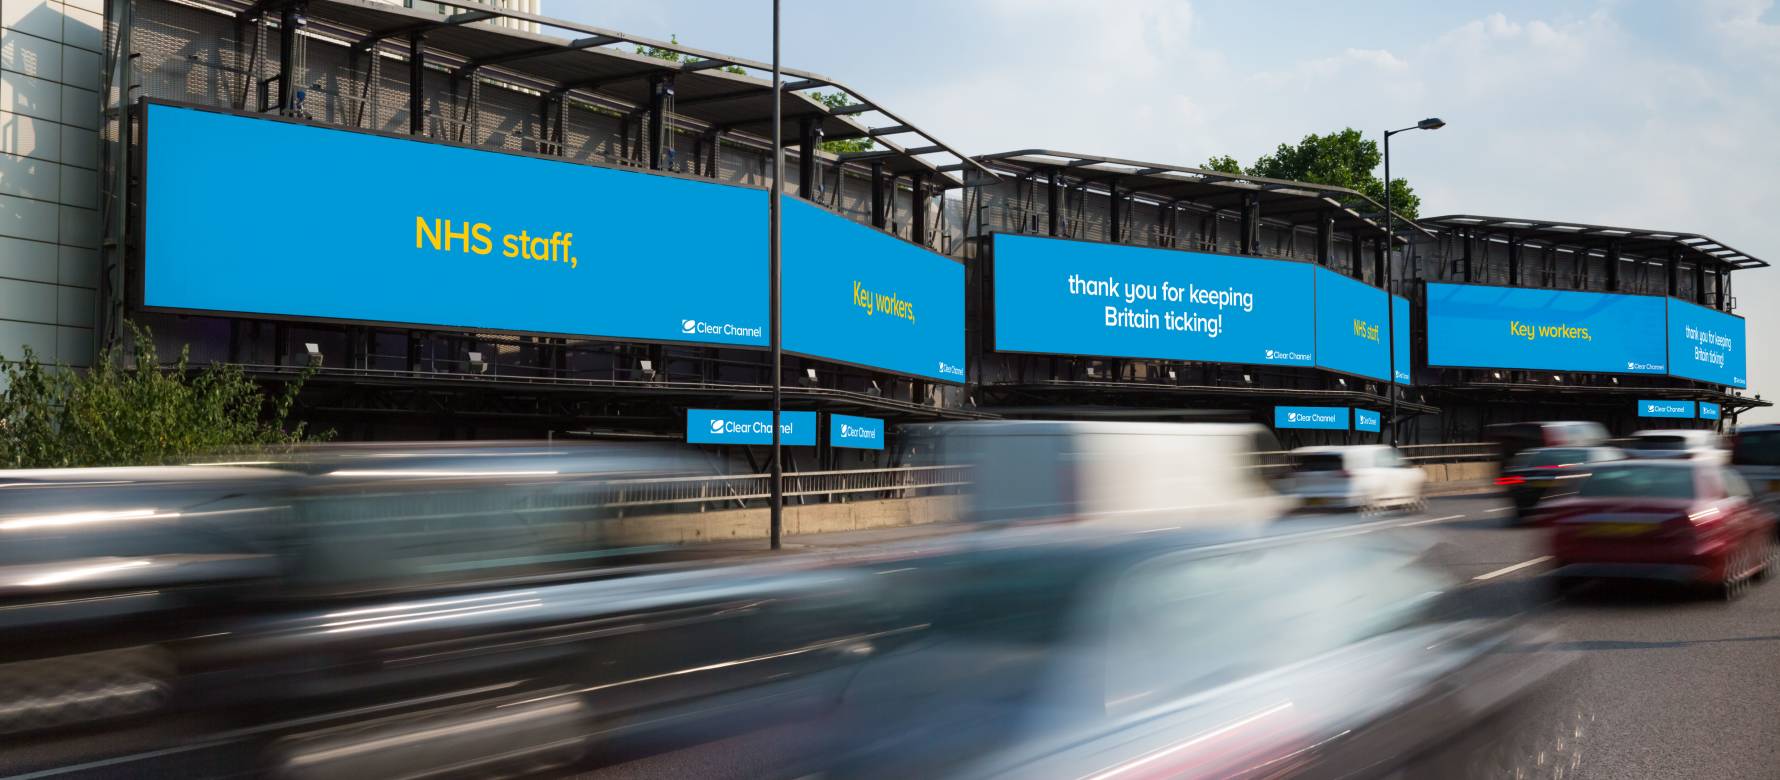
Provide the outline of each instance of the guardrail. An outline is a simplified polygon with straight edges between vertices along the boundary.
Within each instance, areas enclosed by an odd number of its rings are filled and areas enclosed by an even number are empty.
[[[795,504],[900,498],[955,493],[970,484],[969,467],[956,465],[794,472],[784,474],[783,491],[787,501]],[[770,498],[770,474],[742,474],[717,476],[648,478],[610,481],[601,485],[609,499],[604,506],[624,511],[651,508],[699,512],[711,508],[746,508],[762,504]]]

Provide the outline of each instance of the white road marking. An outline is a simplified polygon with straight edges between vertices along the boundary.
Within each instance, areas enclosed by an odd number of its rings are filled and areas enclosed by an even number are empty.
[[[1436,523],[1459,519],[1466,517],[1468,515],[1460,514],[1452,515],[1404,523],[1403,522],[1402,527],[1410,527]]]
[[[1489,580],[1506,574],[1551,560],[1553,556],[1541,556],[1539,557],[1474,577],[1474,580]]]
[[[1510,511],[1512,510],[1512,507],[1500,507],[1486,510],[1485,509],[1486,513],[1494,513]]]

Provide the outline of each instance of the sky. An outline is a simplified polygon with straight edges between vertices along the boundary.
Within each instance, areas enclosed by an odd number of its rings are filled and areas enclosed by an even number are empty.
[[[1393,138],[1393,175],[1408,179],[1423,199],[1422,214],[1464,213],[1570,221],[1704,234],[1780,267],[1780,11],[1773,0],[1548,0],[1544,2],[1376,2],[1129,0],[905,0],[893,4],[783,0],[782,58],[786,65],[836,78],[969,155],[1034,147],[1195,166],[1224,153],[1246,164],[1283,142],[1351,126],[1373,135],[1435,115],[1450,123],[1442,130]],[[544,14],[745,57],[769,60],[771,37],[768,0],[543,0]],[[1739,313],[1749,318],[1751,391],[1780,398],[1780,343],[1780,268],[1738,272],[1733,278]],[[1742,419],[1780,422],[1780,411],[1767,410]]]

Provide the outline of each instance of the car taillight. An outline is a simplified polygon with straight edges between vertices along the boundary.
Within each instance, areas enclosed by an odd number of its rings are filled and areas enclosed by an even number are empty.
[[[1525,480],[1523,477],[1515,475],[1509,475],[1505,476],[1500,476],[1495,479],[1496,486],[1510,486],[1524,484]]]

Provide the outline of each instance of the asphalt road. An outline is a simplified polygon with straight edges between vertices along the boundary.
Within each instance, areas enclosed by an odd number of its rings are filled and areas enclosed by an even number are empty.
[[[1605,780],[1692,778],[1780,778],[1780,576],[1731,604],[1672,589],[1586,585],[1559,598],[1541,577],[1547,569],[1542,530],[1508,527],[1504,503],[1492,497],[1434,499],[1424,515],[1399,517],[1399,523],[1424,528],[1443,540],[1442,563],[1456,576],[1491,595],[1497,609],[1533,612],[1539,622],[1561,627],[1568,648],[1579,652],[1577,705],[1588,717],[1578,778]],[[754,733],[688,749],[628,761],[580,776],[590,778],[749,778],[769,775],[777,756],[797,750],[809,730],[793,723],[774,725]]]

